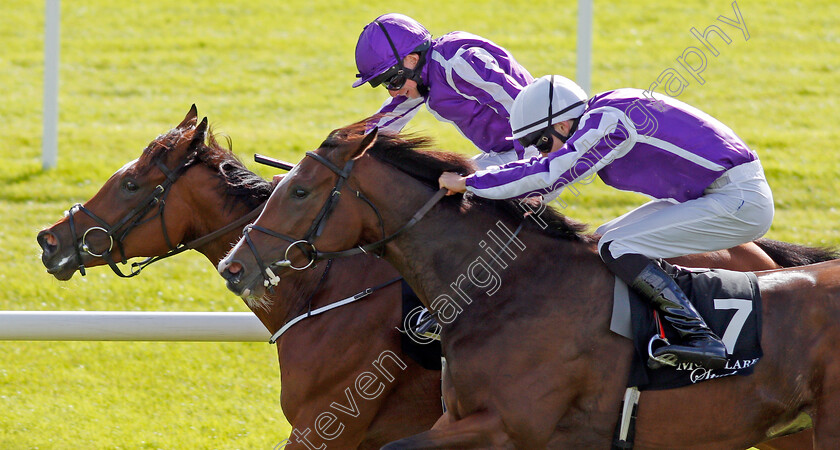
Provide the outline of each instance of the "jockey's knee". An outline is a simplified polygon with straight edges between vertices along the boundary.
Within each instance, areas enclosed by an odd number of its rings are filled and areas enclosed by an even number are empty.
[[[601,238],[598,243],[599,254],[604,262],[608,264],[623,255],[632,253],[635,254],[641,254],[642,252],[629,247],[619,240],[617,240],[611,233],[607,232]]]

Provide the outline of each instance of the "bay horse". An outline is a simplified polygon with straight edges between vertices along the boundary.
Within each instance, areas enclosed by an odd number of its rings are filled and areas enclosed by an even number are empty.
[[[115,263],[129,258],[166,255],[172,248],[190,241],[214,266],[239,238],[245,223],[223,230],[262,205],[271,193],[272,185],[247,169],[230,150],[219,145],[204,120],[198,123],[194,105],[179,126],[151,141],[139,158],[117,171],[83,207],[93,215],[78,209],[38,235],[43,262],[50,274],[63,281],[71,278],[81,265],[91,267],[107,264],[102,256],[112,244],[102,229],[110,228],[92,217],[97,217],[106,224],[118,224],[133,211],[143,210],[157,187],[167,185],[165,171],[179,175],[156,204],[165,204],[165,209],[151,208],[143,217],[135,217],[137,224],[126,234],[114,229],[114,236],[123,235],[122,254],[113,248]],[[323,412],[337,415],[345,428],[327,444],[341,448],[378,448],[385,443],[429,429],[441,415],[440,370],[426,370],[402,351],[399,329],[403,327],[400,283],[393,283],[352,304],[305,320],[292,327],[277,340],[277,351],[282,380],[281,403],[283,413],[298,435],[318,445],[319,438],[310,432]],[[247,305],[272,334],[286,323],[310,309],[314,310],[399,277],[395,269],[381,259],[362,255],[344,260],[334,260],[325,278],[326,263],[311,271],[283,273],[273,293],[247,301]],[[404,369],[390,370],[393,380],[383,380],[382,390],[376,397],[360,398],[354,387],[359,374],[370,373],[378,359],[389,352],[406,365]],[[307,448],[299,439],[285,448]],[[88,244],[89,252],[80,251],[78,261],[75,249]],[[366,336],[364,341],[347,337]],[[339,413],[333,403],[345,408]],[[74,218],[73,231],[69,219]]]
[[[436,182],[442,171],[470,172],[470,163],[459,155],[419,150],[426,141],[372,132],[365,134],[365,121],[332,132],[316,151],[310,152],[277,186],[260,216],[246,235],[263,260],[258,260],[243,238],[218,265],[232,292],[258,295],[263,289],[262,265],[301,267],[321,257],[358,253],[353,247],[371,251],[383,246],[385,259],[395,266],[442,324],[442,344],[447,363],[444,373],[447,413],[431,430],[392,443],[385,448],[603,448],[610,446],[633,350],[630,342],[609,331],[614,279],[597,254],[596,239],[582,233],[583,226],[549,208],[539,216],[549,226],[544,229],[524,217],[518,202],[485,200],[468,194],[442,198]],[[678,389],[644,392],[638,410],[635,441],[638,448],[745,448],[776,436],[804,413],[812,419],[814,444],[818,448],[839,448],[840,440],[840,261],[757,273],[762,296],[762,346],[765,352],[752,375],[718,379]],[[516,232],[525,249],[516,257],[508,256],[502,277],[493,277],[488,265],[464,288],[464,274],[488,253],[488,234],[501,225]],[[495,253],[511,251],[510,240]]]

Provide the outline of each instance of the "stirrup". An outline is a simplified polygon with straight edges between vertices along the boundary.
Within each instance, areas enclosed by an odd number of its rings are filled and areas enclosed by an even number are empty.
[[[421,336],[434,340],[439,341],[441,340],[440,334],[441,328],[435,317],[430,314],[421,314],[421,318],[419,319],[415,329],[415,332]]]
[[[671,345],[667,338],[663,338],[658,334],[654,334],[648,342],[648,357],[647,365],[649,368],[654,370],[659,369],[665,366],[671,366],[676,367],[678,359],[676,355],[672,354],[668,354],[660,356],[654,356],[654,344],[658,341],[663,342],[665,347]]]

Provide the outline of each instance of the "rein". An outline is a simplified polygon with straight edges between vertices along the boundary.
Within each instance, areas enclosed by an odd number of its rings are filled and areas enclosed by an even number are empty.
[[[389,236],[385,236],[383,220],[377,208],[359,191],[354,191],[357,197],[361,198],[373,208],[378,218],[383,238],[373,243],[347,250],[336,252],[320,252],[316,250],[312,242],[305,238],[314,251],[314,259],[323,259],[350,256],[378,249],[396,238],[401,234],[411,228],[425,216],[447,193],[447,188],[441,188],[416,212],[408,222]],[[309,150],[305,155],[314,159],[334,172],[339,178],[336,184],[335,192],[349,175],[355,160],[351,160],[347,162],[344,169],[340,170],[327,159]],[[329,200],[322,210],[327,210],[327,214],[320,214],[311,228],[318,226],[319,230],[323,228],[327,215],[337,202],[337,199],[332,205]]]
[[[341,189],[347,181],[355,163],[353,159],[346,162],[344,168],[340,169],[334,164],[325,158],[309,150],[306,154],[329,169],[339,177],[330,195],[302,239],[297,239],[257,225],[247,225],[243,233],[245,240],[251,250],[260,269],[267,276],[263,284],[270,290],[279,283],[280,279],[271,269],[286,267],[296,270],[304,270],[310,267],[318,260],[346,257],[377,250],[384,250],[384,246],[412,227],[418,222],[445,196],[447,189],[443,188],[439,190],[417,211],[407,223],[390,235],[385,235],[384,221],[378,209],[364,194],[357,190],[353,190],[356,197],[361,199],[372,208],[378,219],[380,228],[383,238],[375,242],[343,251],[331,252],[321,252],[316,249],[314,242],[321,234],[328,218],[340,199]],[[250,236],[250,231],[259,231],[270,236],[290,242],[283,259],[267,265],[260,256]],[[309,246],[308,251],[305,247],[300,251],[309,257],[309,262],[302,266],[294,266],[289,257],[289,252],[293,247]]]
[[[132,272],[128,277],[134,276],[147,266],[153,263],[176,255],[188,250],[196,249],[220,237],[253,221],[261,212],[265,205],[265,201],[263,203],[245,215],[223,227],[184,244],[180,244],[163,255],[148,258],[142,261],[132,263]]]
[[[327,276],[331,267],[332,259],[330,259],[317,285],[310,295],[307,301],[308,311],[288,321],[276,332],[271,337],[267,343],[273,344],[289,329],[296,324],[308,318],[324,313],[328,311],[360,300],[370,295],[374,292],[382,288],[386,287],[403,279],[401,276],[390,280],[373,287],[369,287],[354,295],[313,310],[311,308],[311,303],[314,296],[320,289]]]

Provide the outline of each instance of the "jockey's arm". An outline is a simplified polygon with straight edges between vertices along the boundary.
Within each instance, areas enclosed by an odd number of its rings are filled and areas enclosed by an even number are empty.
[[[385,101],[376,114],[380,117],[376,121],[368,124],[368,130],[377,127],[381,130],[399,133],[416,114],[419,110],[421,105],[425,102],[425,98],[421,97],[413,99],[403,96],[395,96]]]
[[[617,115],[594,111],[581,118],[580,127],[568,141],[558,150],[542,158],[533,158],[527,161],[519,161],[503,165],[496,170],[479,171],[467,177],[465,181],[467,190],[485,198],[502,199],[531,197],[537,195],[547,195],[579,180],[591,177],[606,165],[627,152],[632,145],[627,129]]]

